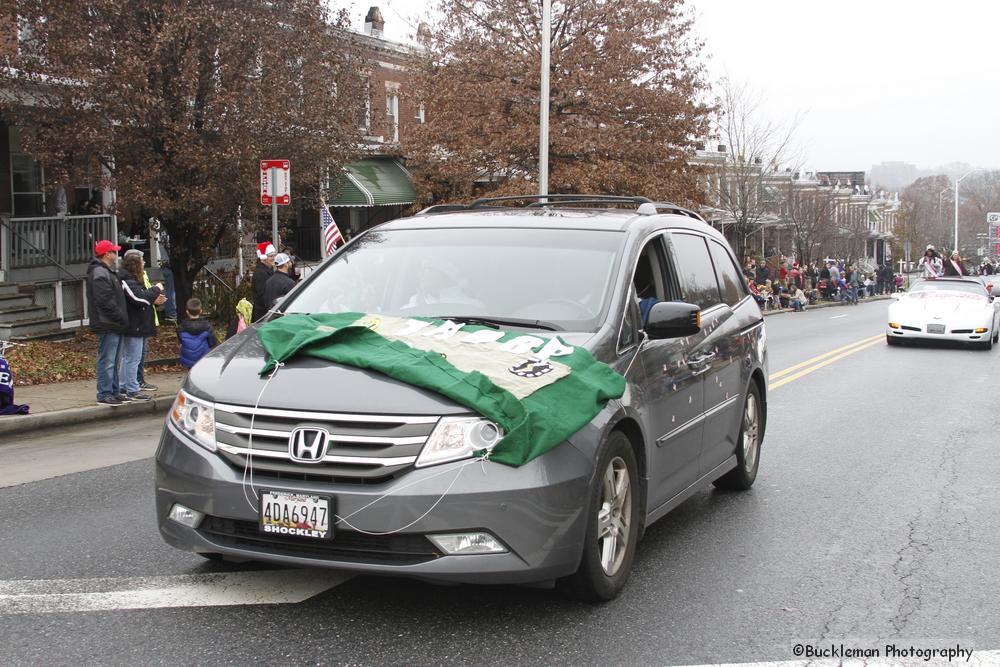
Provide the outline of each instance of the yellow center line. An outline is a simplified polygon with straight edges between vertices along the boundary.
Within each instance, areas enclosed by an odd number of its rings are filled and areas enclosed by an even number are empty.
[[[852,348],[836,356],[829,358],[801,371],[795,373],[768,385],[768,390],[772,390],[797,379],[845,357],[882,342],[884,334],[880,334],[877,339]]]
[[[857,341],[830,351],[771,374],[768,379],[772,381],[799,369],[812,364],[825,358],[855,347],[869,343],[873,341],[883,339],[885,334],[881,333],[875,336]]]

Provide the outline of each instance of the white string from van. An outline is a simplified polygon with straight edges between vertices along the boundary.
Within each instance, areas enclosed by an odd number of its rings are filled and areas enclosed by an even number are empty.
[[[364,530],[353,525],[347,520],[393,494],[425,481],[444,475],[451,471],[445,470],[400,486],[393,489],[344,517],[334,514],[335,523],[341,523],[353,530],[364,534],[378,536],[395,534],[411,527],[425,518],[442,502],[457,482],[462,473],[467,466],[479,462],[483,468],[483,473],[486,474],[484,462],[489,460],[489,451],[481,456],[473,459],[459,466],[453,479],[449,485],[428,510],[407,525],[388,531],[377,532]],[[248,437],[248,450],[243,473],[242,488],[244,497],[248,504],[255,513],[259,513],[258,506],[251,501],[247,491],[248,485],[250,491],[259,505],[259,497],[253,485],[253,432],[255,419],[263,394],[280,367],[284,366],[284,362],[279,362],[272,371],[257,397],[251,417],[251,422]]]
[[[242,488],[244,497],[248,504],[255,513],[259,513],[259,497],[253,485],[253,435],[255,418],[263,395],[271,381],[276,374],[279,368],[284,366],[284,362],[278,362],[268,377],[258,396],[251,414],[251,420],[249,432],[248,450],[243,473]],[[248,480],[248,471],[249,473],[249,488],[258,504],[253,503],[247,493]]]

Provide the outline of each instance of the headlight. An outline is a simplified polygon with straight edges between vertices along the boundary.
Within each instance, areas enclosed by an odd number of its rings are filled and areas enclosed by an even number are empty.
[[[416,467],[423,467],[457,460],[470,457],[474,452],[483,450],[491,451],[503,436],[503,430],[492,421],[477,417],[445,417],[440,420],[429,437],[415,463]]]
[[[212,404],[195,398],[181,390],[178,394],[169,413],[170,422],[183,433],[200,445],[211,451],[216,451],[214,408]]]

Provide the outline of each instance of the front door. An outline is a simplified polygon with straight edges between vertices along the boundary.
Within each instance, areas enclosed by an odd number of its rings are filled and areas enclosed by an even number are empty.
[[[689,341],[679,338],[662,340],[645,340],[638,351],[635,388],[646,431],[656,443],[650,455],[649,468],[650,487],[648,505],[653,510],[685,489],[697,479],[702,438],[703,386],[703,371],[692,367],[684,357]],[[634,271],[631,307],[636,311],[641,327],[645,327],[645,318],[654,303],[677,299],[676,282],[670,279],[662,235],[657,235],[647,242],[640,253]]]

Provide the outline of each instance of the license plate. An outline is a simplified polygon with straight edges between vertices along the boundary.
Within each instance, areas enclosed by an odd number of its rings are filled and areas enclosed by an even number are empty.
[[[945,325],[941,324],[927,324],[927,333],[934,334],[945,334]]]
[[[326,539],[332,537],[332,530],[330,526],[330,499],[322,496],[276,491],[264,491],[261,495],[259,521],[259,530],[265,534],[318,539]]]

